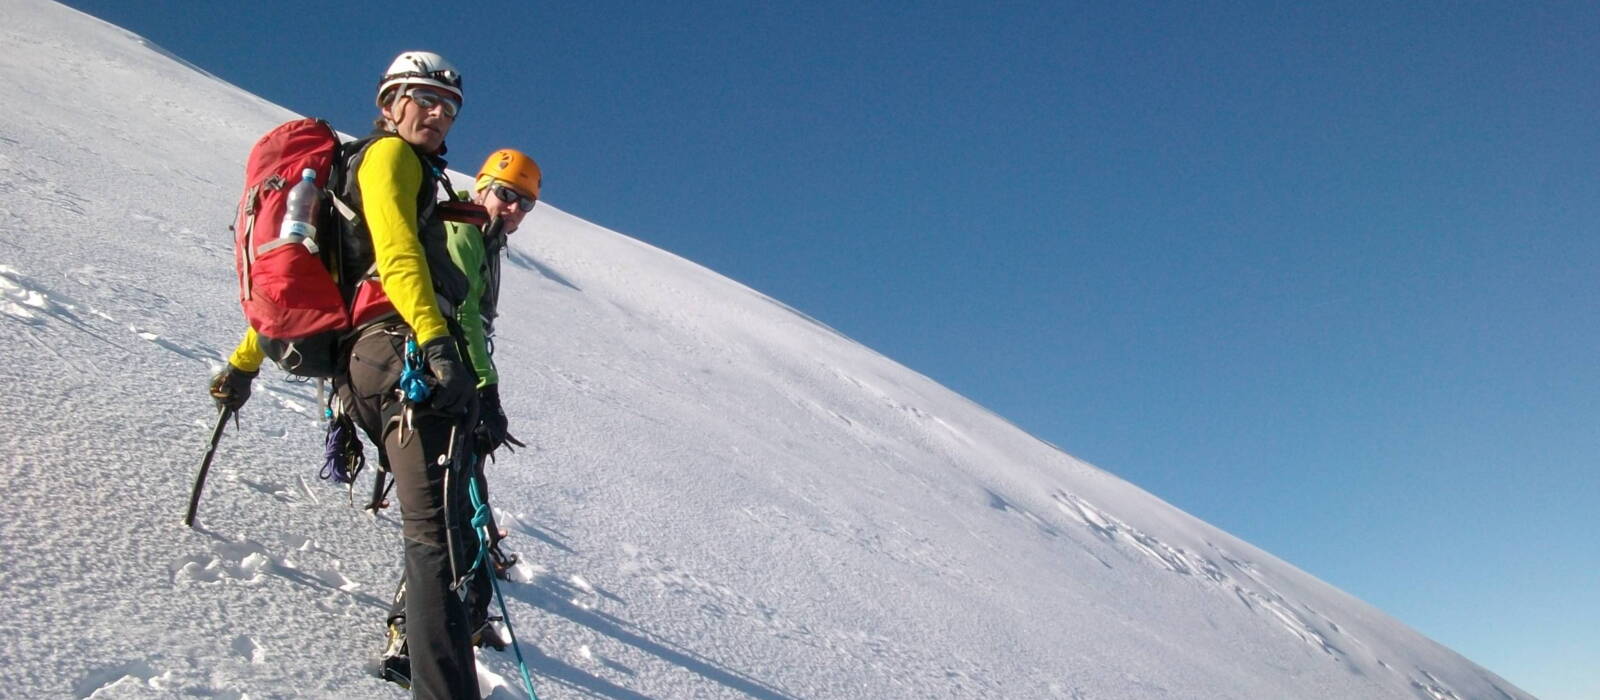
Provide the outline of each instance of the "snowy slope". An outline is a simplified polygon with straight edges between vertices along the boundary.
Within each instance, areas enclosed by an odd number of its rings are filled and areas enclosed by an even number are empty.
[[[512,241],[497,351],[512,429],[531,446],[490,468],[495,500],[524,560],[505,591],[542,698],[1525,698],[1529,695],[1378,611],[1113,476],[1035,439],[979,406],[767,297],[675,256],[542,204]],[[202,388],[241,332],[227,227],[248,144],[290,113],[179,62],[125,31],[42,0],[0,3],[0,71],[10,83],[0,134],[0,402],[5,421],[0,529],[0,694],[9,697],[400,697],[398,689],[364,674],[361,663],[381,645],[381,614],[400,564],[396,514],[371,518],[349,505],[346,491],[316,479],[322,439],[314,388],[267,369],[239,428],[226,433],[195,531],[178,523],[214,414]],[[498,697],[521,697],[510,653],[481,654],[481,681]]]

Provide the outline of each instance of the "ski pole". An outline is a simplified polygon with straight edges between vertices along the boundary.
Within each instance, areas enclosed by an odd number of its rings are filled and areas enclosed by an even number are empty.
[[[222,434],[228,419],[235,414],[236,408],[224,408],[219,414],[218,420],[210,440],[210,445],[204,457],[192,491],[184,521],[184,525],[192,528],[196,514],[199,501],[208,472],[213,460]]]

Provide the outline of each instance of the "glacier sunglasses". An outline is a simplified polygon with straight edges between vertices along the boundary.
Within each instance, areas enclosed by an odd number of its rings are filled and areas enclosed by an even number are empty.
[[[524,195],[509,187],[497,183],[491,186],[492,193],[506,204],[515,206],[525,213],[531,211],[537,202],[537,198]]]
[[[460,112],[461,102],[452,96],[437,92],[430,89],[418,88],[414,88],[403,94],[423,110],[431,110],[436,106],[442,105],[444,115],[453,119]]]

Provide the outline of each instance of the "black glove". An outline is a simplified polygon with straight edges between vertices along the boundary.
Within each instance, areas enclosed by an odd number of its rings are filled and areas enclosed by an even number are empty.
[[[475,393],[476,378],[472,371],[462,364],[454,337],[446,335],[429,341],[421,346],[419,350],[434,380],[429,402],[434,409],[444,413],[465,414],[468,410]]]
[[[491,384],[481,389],[478,394],[480,405],[479,415],[480,421],[473,432],[478,454],[490,454],[505,444],[508,434],[508,420],[501,406],[496,385]]]
[[[229,364],[212,378],[209,390],[220,411],[224,409],[237,410],[243,406],[251,395],[251,384],[254,378],[258,376],[259,371],[246,371]]]

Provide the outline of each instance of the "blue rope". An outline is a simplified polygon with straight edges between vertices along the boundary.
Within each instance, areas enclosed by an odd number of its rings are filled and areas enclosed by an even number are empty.
[[[431,389],[426,380],[426,365],[422,362],[415,338],[408,338],[404,359],[404,364],[398,384],[407,401],[415,404],[425,401],[431,393]]]
[[[481,575],[489,575],[493,591],[502,613],[501,617],[507,628],[517,660],[521,677],[531,699],[538,700],[505,603],[498,584],[498,579],[493,573],[490,559],[488,529],[492,524],[492,512],[481,496],[477,476],[469,477],[469,495],[474,510],[471,523],[475,530],[480,533],[478,554],[473,563],[473,569]]]
[[[471,476],[468,481],[470,499],[473,509],[471,524],[475,531],[479,533],[479,550],[467,575],[475,572],[489,576],[494,596],[497,600],[517,659],[522,680],[531,700],[538,700],[504,600],[490,562],[488,529],[492,524],[492,512],[482,497],[476,476]],[[412,403],[421,403],[429,397],[432,390],[426,380],[426,365],[421,359],[415,338],[407,338],[404,365],[398,384],[406,399]],[[475,457],[469,455],[468,462]]]

